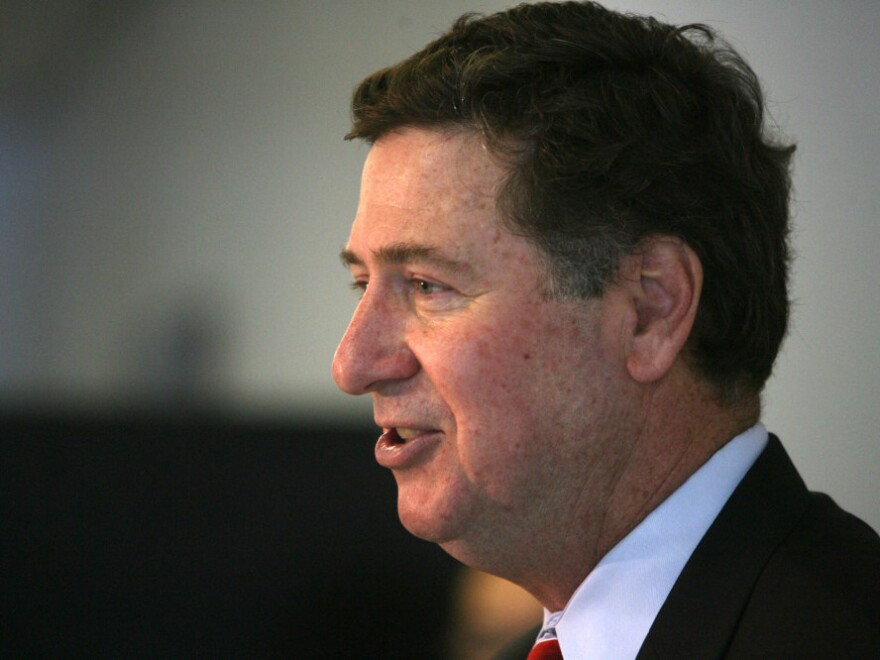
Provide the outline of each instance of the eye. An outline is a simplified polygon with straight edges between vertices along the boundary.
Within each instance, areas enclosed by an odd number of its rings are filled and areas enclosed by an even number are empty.
[[[348,285],[350,289],[356,293],[361,298],[365,292],[367,288],[367,281],[362,281],[358,280],[352,282]]]
[[[414,292],[421,296],[427,296],[447,291],[450,288],[437,283],[422,279],[414,278],[410,282]]]

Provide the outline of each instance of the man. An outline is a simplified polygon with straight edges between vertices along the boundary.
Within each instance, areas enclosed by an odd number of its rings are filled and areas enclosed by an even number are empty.
[[[546,606],[544,627],[517,656],[582,658],[875,657],[880,653],[880,541],[874,532],[823,496],[808,493],[777,439],[759,424],[761,393],[787,326],[789,160],[794,149],[766,134],[760,86],[750,68],[705,26],[675,27],[606,10],[593,3],[541,3],[481,18],[463,17],[450,31],[407,60],[368,77],[354,93],[352,136],[370,141],[357,213],[343,257],[362,296],[334,360],[334,380],[347,393],[372,395],[376,423],[383,429],[375,457],[396,476],[400,520],[411,533],[439,544],[459,561],[522,585]]]

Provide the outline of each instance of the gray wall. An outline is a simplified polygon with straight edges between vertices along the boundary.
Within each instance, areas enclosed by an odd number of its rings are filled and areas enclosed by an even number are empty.
[[[184,398],[216,402],[247,415],[275,414],[369,418],[368,405],[337,394],[328,373],[332,352],[354,306],[338,259],[356,203],[359,170],[366,148],[342,141],[348,122],[348,95],[359,78],[419,48],[465,10],[496,10],[510,3],[470,0],[400,0],[248,3],[193,0],[186,2],[120,3],[69,2],[38,10],[4,2],[0,20],[2,83],[0,133],[0,404],[39,400],[92,409]],[[808,481],[880,528],[880,444],[875,440],[880,423],[880,314],[877,303],[880,196],[879,188],[880,6],[877,2],[633,0],[608,4],[681,22],[704,21],[718,28],[746,55],[765,83],[775,119],[800,144],[796,159],[794,324],[765,397],[765,421],[785,441]]]

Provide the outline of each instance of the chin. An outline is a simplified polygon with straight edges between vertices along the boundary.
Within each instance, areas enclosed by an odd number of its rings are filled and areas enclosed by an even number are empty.
[[[398,513],[401,524],[412,535],[426,541],[441,544],[448,540],[451,533],[449,520],[444,520],[439,516],[433,516],[424,509],[411,509],[403,507],[399,507]]]
[[[421,539],[438,544],[442,544],[461,537],[466,517],[460,509],[452,507],[446,502],[437,501],[444,498],[433,498],[407,497],[406,489],[401,489],[398,495],[398,513],[401,524],[411,534]]]

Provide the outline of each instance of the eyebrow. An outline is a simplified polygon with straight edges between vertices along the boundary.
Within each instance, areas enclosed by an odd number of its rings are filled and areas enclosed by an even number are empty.
[[[400,242],[381,247],[373,251],[376,260],[382,263],[390,265],[401,265],[409,263],[424,263],[436,266],[453,272],[468,271],[472,269],[469,263],[443,256],[437,247],[421,244]],[[344,249],[339,255],[346,268],[355,265],[364,265],[363,259],[352,250]]]

